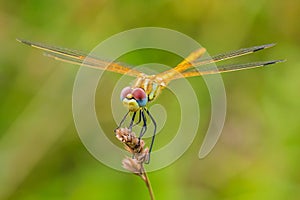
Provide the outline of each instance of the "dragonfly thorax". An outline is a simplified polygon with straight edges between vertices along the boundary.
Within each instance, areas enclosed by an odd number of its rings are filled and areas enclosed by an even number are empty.
[[[132,86],[133,87],[125,87],[122,91],[120,97],[125,107],[126,107],[131,111],[135,112],[139,110],[141,108],[146,106],[148,102],[152,101],[158,96],[162,89],[166,86],[163,81],[159,80],[155,75],[151,76],[144,76],[138,77]]]

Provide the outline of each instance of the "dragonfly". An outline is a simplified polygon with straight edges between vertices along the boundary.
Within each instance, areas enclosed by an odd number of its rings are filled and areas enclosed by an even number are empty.
[[[151,120],[154,126],[151,142],[149,148],[149,156],[153,146],[156,134],[157,124],[154,118],[151,114],[148,108],[149,103],[155,100],[159,95],[163,89],[167,87],[170,82],[177,79],[184,78],[222,73],[267,66],[285,61],[283,60],[274,60],[254,62],[239,64],[232,64],[216,67],[218,68],[205,68],[204,66],[237,57],[249,54],[275,46],[275,44],[268,44],[250,47],[219,54],[216,55],[209,58],[202,58],[207,49],[203,48],[200,48],[192,52],[182,61],[176,66],[170,69],[155,75],[149,75],[132,68],[127,65],[117,62],[110,62],[77,50],[73,50],[20,39],[16,39],[20,42],[43,51],[45,55],[53,59],[86,67],[94,68],[131,76],[136,78],[132,85],[126,87],[121,91],[120,98],[123,104],[128,110],[116,129],[116,130],[122,126],[127,117],[131,116],[129,127],[130,131],[136,125],[141,124],[141,128],[139,134],[139,140],[143,137],[147,130],[147,118]]]

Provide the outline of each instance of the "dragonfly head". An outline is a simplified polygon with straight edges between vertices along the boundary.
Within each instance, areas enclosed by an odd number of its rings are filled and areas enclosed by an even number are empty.
[[[134,112],[138,111],[141,107],[143,107],[147,104],[148,100],[148,98],[144,90],[140,88],[135,88],[133,89],[129,87],[125,87],[121,92],[120,97],[121,101],[122,101],[124,106],[128,108],[129,110]]]

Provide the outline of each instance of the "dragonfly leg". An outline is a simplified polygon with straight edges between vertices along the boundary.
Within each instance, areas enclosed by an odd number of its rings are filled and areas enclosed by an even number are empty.
[[[147,129],[147,119],[144,112],[146,110],[142,109],[140,112],[141,119],[143,120],[143,125],[140,131],[140,133],[138,139],[138,146],[140,145],[140,141],[143,136],[145,133]],[[149,157],[147,154],[146,162],[148,165],[148,157]]]
[[[133,126],[133,127],[137,125],[141,122],[142,114],[141,115],[142,110],[139,110],[139,117],[138,122],[136,122]]]
[[[124,122],[130,111],[128,111],[123,118],[116,129],[115,128],[114,132],[121,127]]]
[[[131,123],[130,121],[129,129],[132,130],[133,125],[136,115],[137,112],[134,112],[132,116]]]
[[[146,112],[150,118],[153,123],[154,127],[153,136],[152,135],[151,145],[150,143],[148,158],[146,160],[147,165],[150,161],[150,154],[152,150],[156,134],[157,125],[155,120],[148,110],[146,108]]]
[[[143,121],[143,125],[139,135],[139,140],[142,138],[145,133],[147,129],[147,121],[146,117],[144,113],[144,110],[141,111],[141,116]]]

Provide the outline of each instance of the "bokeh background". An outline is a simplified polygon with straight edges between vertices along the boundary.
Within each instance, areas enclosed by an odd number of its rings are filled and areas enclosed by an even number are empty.
[[[2,0],[0,8],[0,135],[0,199],[26,200],[37,199],[149,199],[144,183],[137,176],[116,171],[105,166],[92,157],[82,144],[76,132],[72,116],[72,88],[78,67],[48,59],[39,52],[15,41],[17,37],[77,49],[89,51],[100,42],[114,34],[133,28],[147,26],[155,26],[173,29],[186,34],[198,41],[212,54],[249,46],[275,42],[278,46],[238,60],[245,61],[276,59],[288,59],[285,63],[278,64],[267,68],[242,71],[222,75],[227,93],[227,117],[222,135],[216,146],[209,156],[202,160],[197,157],[210,117],[210,100],[204,81],[200,78],[191,78],[190,81],[198,95],[201,112],[201,119],[198,135],[190,148],[179,160],[168,167],[149,174],[157,199],[272,199],[300,199],[300,174],[299,170],[300,158],[300,31],[300,1],[292,0],[268,0],[238,1],[198,0],[110,1],[106,0],[40,1],[36,0],[16,1],[8,1]],[[124,57],[124,61],[135,65],[150,62],[156,62],[173,65],[181,60],[165,52],[146,50],[133,53]],[[121,76],[107,73],[107,93],[97,94],[97,110],[101,110],[102,100],[110,98],[109,90],[114,88],[113,83]],[[157,149],[172,138],[173,131],[171,126],[158,136]],[[169,107],[170,101],[166,92],[158,102],[167,107],[169,124],[177,113]],[[104,124],[109,131],[116,127],[108,108],[106,113],[100,113],[102,118],[107,119]]]

